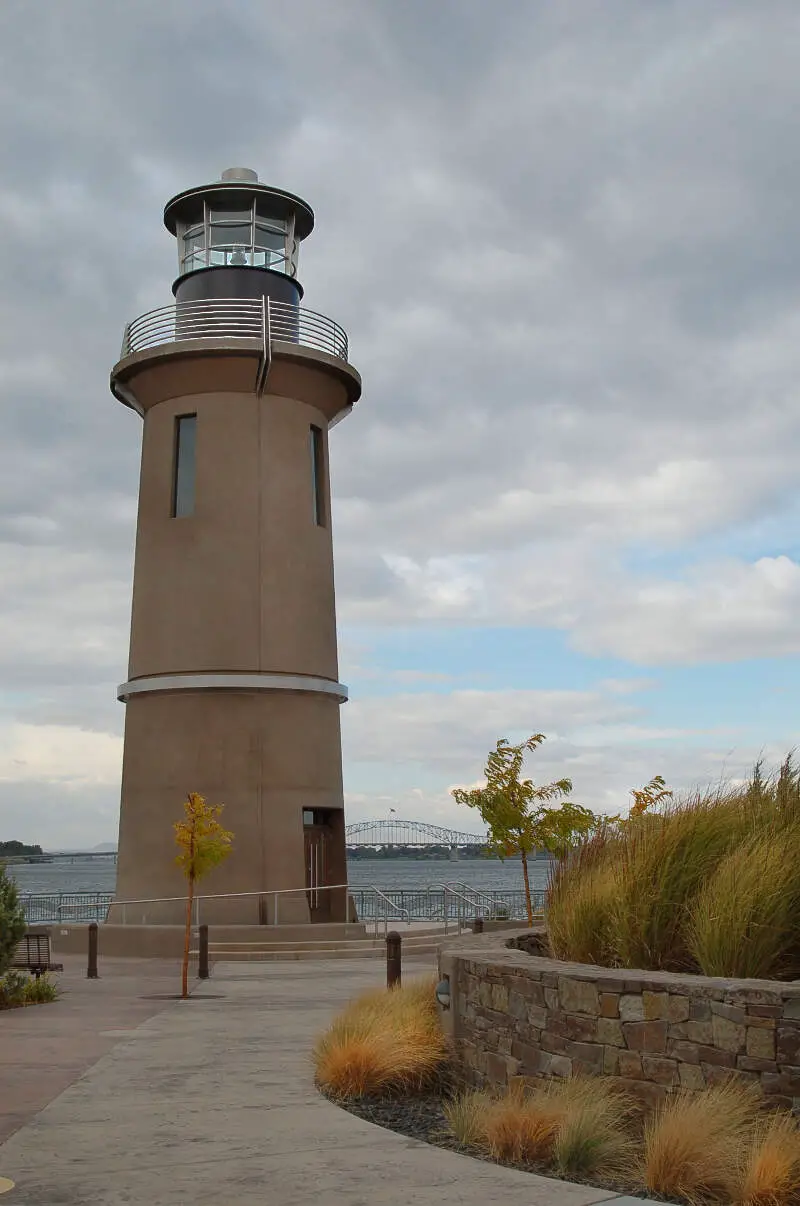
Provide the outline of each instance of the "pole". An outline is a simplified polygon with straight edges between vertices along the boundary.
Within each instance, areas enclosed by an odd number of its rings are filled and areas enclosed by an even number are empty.
[[[209,979],[209,928],[207,924],[204,924],[199,927],[199,951],[198,974],[199,979]]]
[[[99,978],[98,971],[98,926],[97,922],[90,922],[88,929],[88,957],[87,978],[94,979]]]
[[[387,989],[401,986],[401,964],[402,960],[401,949],[402,942],[401,935],[395,931],[390,931],[386,937],[387,967]]]

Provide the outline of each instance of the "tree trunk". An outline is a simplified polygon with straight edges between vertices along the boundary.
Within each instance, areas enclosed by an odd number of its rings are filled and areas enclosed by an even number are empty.
[[[523,848],[521,851],[521,857],[524,881],[526,904],[527,914],[529,927],[533,927],[533,915],[531,894],[528,870],[527,855]]]
[[[191,924],[194,887],[194,879],[189,877],[188,884],[187,906],[184,945],[182,972],[182,999],[188,998],[188,974],[190,950]]]

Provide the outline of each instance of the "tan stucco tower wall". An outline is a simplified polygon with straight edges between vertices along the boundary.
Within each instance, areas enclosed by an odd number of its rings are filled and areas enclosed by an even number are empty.
[[[183,896],[186,884],[176,867],[172,825],[189,790],[225,805],[224,821],[234,834],[234,854],[203,883],[202,893],[259,893],[263,895],[203,902],[201,921],[268,924],[274,921],[274,893],[297,890],[279,898],[280,923],[346,920],[346,890],[314,895],[308,890],[308,812],[322,810],[327,830],[324,861],[314,873],[330,885],[346,882],[339,708],[347,695],[338,678],[327,434],[330,425],[347,413],[361,391],[359,375],[343,358],[294,343],[273,342],[265,384],[263,342],[214,336],[171,342],[126,356],[112,371],[112,390],[142,415],[144,421],[128,679],[119,692],[126,709],[116,901]],[[172,516],[177,419],[196,414],[194,511],[188,516]],[[108,920],[168,924],[181,920],[184,906],[176,902],[111,909]],[[322,465],[317,467],[324,522],[315,520],[311,426],[322,431]]]

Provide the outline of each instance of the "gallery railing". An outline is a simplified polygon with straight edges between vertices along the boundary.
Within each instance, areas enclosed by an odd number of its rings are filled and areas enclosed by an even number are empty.
[[[122,344],[121,359],[137,352],[186,340],[221,339],[257,340],[268,354],[272,341],[293,343],[321,351],[344,361],[348,360],[348,337],[341,326],[326,316],[312,310],[265,298],[251,299],[202,299],[194,301],[181,301],[144,313],[126,325]]]

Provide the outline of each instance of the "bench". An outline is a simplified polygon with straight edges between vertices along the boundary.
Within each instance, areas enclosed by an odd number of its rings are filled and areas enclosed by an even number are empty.
[[[51,962],[50,932],[47,928],[28,929],[17,947],[10,966],[16,969],[24,969],[33,973],[37,979],[43,973],[51,971],[63,971],[63,964]]]

